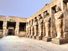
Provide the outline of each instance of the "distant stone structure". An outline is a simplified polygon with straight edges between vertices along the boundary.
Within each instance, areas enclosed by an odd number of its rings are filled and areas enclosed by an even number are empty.
[[[24,36],[25,36],[26,32],[26,19],[25,18],[21,18],[13,16],[0,16],[0,37],[11,35]]]
[[[44,8],[43,8],[35,14],[32,16],[26,19],[25,18],[21,18],[10,16],[12,17],[8,16],[10,17],[0,16],[0,37],[8,35],[12,35],[23,36],[30,38],[41,40],[46,41],[50,41],[54,43],[59,44],[68,43],[68,0],[53,0],[52,3],[45,5]]]

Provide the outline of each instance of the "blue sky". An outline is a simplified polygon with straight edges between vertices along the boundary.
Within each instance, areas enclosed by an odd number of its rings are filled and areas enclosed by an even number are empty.
[[[47,3],[51,2],[51,0],[0,0],[0,15],[11,16],[16,16],[25,17],[25,18],[29,17],[35,13],[39,10]]]

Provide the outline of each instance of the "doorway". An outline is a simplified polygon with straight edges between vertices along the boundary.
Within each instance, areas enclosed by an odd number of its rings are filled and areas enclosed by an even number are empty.
[[[8,30],[8,35],[15,35],[15,33],[14,28],[10,27]]]
[[[15,32],[16,22],[7,22],[7,28],[8,30],[7,35],[15,35]]]

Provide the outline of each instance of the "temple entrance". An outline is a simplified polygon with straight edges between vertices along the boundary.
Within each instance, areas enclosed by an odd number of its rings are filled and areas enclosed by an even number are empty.
[[[7,22],[7,27],[8,31],[7,35],[15,35],[15,30],[16,22]]]
[[[15,33],[14,28],[10,27],[8,30],[8,35],[15,35]]]
[[[26,23],[21,23],[20,21],[19,30],[20,31],[26,31]]]

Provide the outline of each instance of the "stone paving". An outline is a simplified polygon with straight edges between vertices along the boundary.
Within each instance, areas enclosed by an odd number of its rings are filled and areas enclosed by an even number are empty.
[[[36,40],[32,39],[19,37],[15,36],[5,36],[7,37],[2,37],[4,38],[0,39],[0,51],[68,51],[68,44],[64,44],[60,45],[54,44],[50,42],[45,42],[40,40]]]

